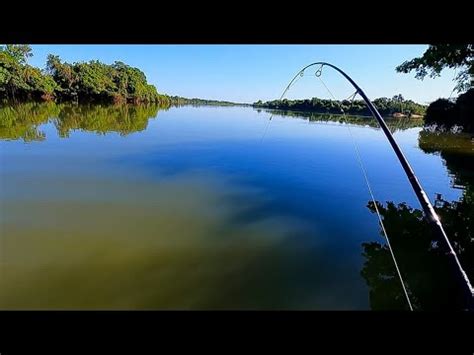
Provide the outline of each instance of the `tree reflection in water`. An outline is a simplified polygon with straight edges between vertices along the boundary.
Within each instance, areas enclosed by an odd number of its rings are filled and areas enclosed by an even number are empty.
[[[414,308],[418,310],[440,310],[459,309],[460,305],[458,299],[455,281],[447,266],[443,254],[423,217],[422,211],[409,206],[405,203],[396,204],[388,201],[385,205],[377,202],[389,238]],[[435,133],[425,130],[420,132],[419,145],[424,152],[440,154],[453,178],[453,185],[463,187],[463,194],[459,201],[444,201],[440,196],[435,204],[435,208],[458,256],[471,281],[474,277],[474,156],[471,138],[467,135],[459,135],[448,133]],[[381,242],[362,243],[365,263],[361,272],[369,287],[370,307],[375,310],[390,309],[409,309],[395,270],[388,247]],[[368,208],[375,214],[374,204],[370,201]]]
[[[85,105],[42,103],[33,102],[0,107],[0,139],[11,140],[21,139],[26,142],[45,140],[45,133],[40,130],[40,126],[49,122],[53,123],[57,130],[60,137],[68,137],[71,131],[79,130],[104,134],[111,132],[116,132],[123,136],[146,129],[149,119],[156,117],[159,111],[168,108],[156,104],[126,105],[107,105],[93,104]]]
[[[384,205],[378,203],[383,220],[414,307],[420,310],[453,309],[458,307],[455,296],[456,288],[453,278],[444,262],[444,258],[423,218],[422,211],[403,203],[399,204],[389,202]],[[103,134],[114,132],[125,135],[146,129],[149,119],[156,117],[159,111],[164,108],[157,105],[86,105],[25,103],[20,105],[0,107],[0,139],[32,141],[44,140],[46,136],[41,126],[52,122],[60,137],[68,137],[71,132],[78,130]],[[464,268],[472,280],[474,276],[474,155],[471,137],[466,135],[443,133],[435,133],[425,130],[420,132],[419,146],[426,153],[440,154],[453,178],[453,185],[463,187],[463,195],[459,201],[448,201],[438,200],[435,207]],[[370,289],[370,304],[372,309],[407,309],[407,304],[388,249],[383,243],[372,242],[362,244],[365,263],[361,272]],[[341,121],[341,116],[310,115],[307,119],[311,121]],[[353,117],[345,119],[348,123],[372,126],[372,121],[363,118]],[[393,129],[407,129],[416,122],[410,121],[404,125],[399,124],[404,122],[393,121]],[[368,208],[375,213],[373,204],[369,203]]]

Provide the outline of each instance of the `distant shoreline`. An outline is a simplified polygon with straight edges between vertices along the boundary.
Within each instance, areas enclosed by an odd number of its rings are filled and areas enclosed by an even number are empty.
[[[45,104],[49,103],[60,104],[87,105],[156,105],[164,108],[169,107],[192,106],[217,106],[221,107],[226,106],[252,106],[252,104],[244,103],[238,103],[225,101],[191,98],[193,99],[165,95],[161,95],[167,99],[163,102],[155,101],[126,101],[128,100],[111,101],[106,99],[100,100],[101,99],[84,98],[77,100],[69,100],[65,99],[57,100],[47,100],[35,98],[19,99],[11,100],[13,99],[6,99],[0,100],[0,107],[19,105],[29,103]]]
[[[333,100],[315,97],[308,99],[295,99],[289,100],[287,99],[267,101],[266,102],[258,101],[253,104],[254,107],[261,108],[275,109],[293,111],[310,112],[326,114],[346,114],[362,116],[372,116],[371,112],[363,100]],[[403,118],[408,117],[415,116],[415,118],[421,118],[426,112],[426,107],[411,100],[407,100],[400,94],[391,98],[383,97],[377,98],[372,101],[374,105],[382,116],[387,117]]]
[[[30,103],[45,104],[51,103],[59,105],[61,104],[84,105],[131,105],[142,106],[155,105],[164,109],[172,107],[180,107],[187,106],[200,107],[204,106],[215,107],[251,107],[256,110],[264,110],[268,112],[286,114],[291,113],[307,115],[331,115],[340,116],[347,115],[353,117],[369,118],[374,117],[370,114],[345,112],[335,112],[316,110],[286,109],[273,108],[255,105],[256,104],[230,102],[228,101],[210,100],[193,98],[191,99],[179,97],[174,97],[166,96],[170,99],[165,104],[158,102],[127,102],[123,101],[117,102],[112,102],[105,100],[89,100],[85,99],[77,101],[71,100],[40,100],[36,99],[20,100],[0,100],[0,107],[13,106]],[[404,115],[397,112],[391,115],[383,115],[384,118],[398,118],[423,119],[424,115]]]

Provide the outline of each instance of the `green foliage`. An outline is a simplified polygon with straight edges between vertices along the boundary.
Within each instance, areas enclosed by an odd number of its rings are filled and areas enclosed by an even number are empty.
[[[4,51],[16,62],[20,64],[26,64],[28,57],[32,57],[31,48],[29,45],[14,45],[10,44],[5,46]]]
[[[53,78],[57,85],[57,89],[56,91],[59,97],[69,99],[77,99],[76,91],[77,87],[76,82],[77,84],[78,79],[71,67],[71,66],[61,63],[59,56],[49,54],[47,58],[46,66],[46,70]]]
[[[56,94],[64,100],[70,99],[82,101],[131,102],[135,103],[144,102],[154,102],[163,105],[170,105],[170,99],[165,95],[160,95],[154,86],[147,83],[145,74],[138,69],[129,66],[121,62],[116,62],[112,65],[108,65],[97,61],[93,61],[71,64],[61,62],[59,56],[49,55],[47,62],[47,70],[58,84],[60,88]]]
[[[397,72],[408,73],[415,69],[415,77],[422,80],[428,75],[433,78],[439,76],[441,72],[444,68],[451,68],[459,70],[454,80],[457,82],[455,90],[459,92],[465,91],[474,86],[474,44],[442,44],[438,45],[430,45],[422,56],[403,63],[396,68]]]
[[[107,96],[113,93],[116,89],[115,84],[113,81],[113,68],[97,61],[91,61],[88,63],[79,63],[74,66],[73,69],[76,74],[78,87],[77,89],[79,97],[91,97],[103,95]]]
[[[9,45],[0,49],[0,100],[52,100],[62,102],[72,101],[77,102],[122,103],[152,103],[157,104],[161,107],[168,107],[172,104],[177,105],[238,105],[232,102],[211,100],[191,99],[175,96],[171,97],[158,93],[156,87],[147,83],[145,74],[140,70],[118,61],[110,65],[94,60],[87,62],[68,63],[61,61],[59,56],[50,54],[47,58],[46,69],[42,71],[27,64],[27,58],[32,55],[29,45]]]
[[[465,93],[460,95],[455,102],[445,99],[438,99],[430,104],[427,110],[425,120],[426,124],[430,125],[434,124],[442,128],[449,129],[455,125],[462,126],[464,131],[469,132],[474,132],[474,88],[469,90]]]
[[[204,105],[209,106],[249,106],[249,104],[230,102],[228,101],[210,100],[196,98],[192,98],[192,99],[176,96],[170,96],[169,98],[172,105],[178,106],[187,105],[200,106]]]
[[[0,99],[20,99],[24,100],[31,99],[37,99],[41,98],[45,100],[49,100],[53,99],[55,90],[57,86],[52,77],[44,73],[38,69],[26,64],[27,58],[32,56],[31,49],[28,45],[8,45],[4,47],[0,47]]]
[[[286,100],[288,99],[268,101],[263,103],[259,101],[253,104],[254,107],[261,107],[273,109],[323,113],[330,113],[334,114],[345,113],[353,115],[358,115],[369,116],[371,114],[364,101],[360,100],[356,100],[352,101],[346,100],[341,101],[315,98],[302,100]],[[423,115],[425,111],[425,106],[416,103],[410,100],[404,100],[400,94],[391,99],[387,98],[379,98],[372,101],[382,115],[390,115],[396,112],[401,112],[410,115],[410,114]]]
[[[456,104],[458,112],[458,124],[463,126],[464,130],[470,132],[474,132],[474,87],[465,93],[460,95],[457,99]]]
[[[37,68],[32,67],[28,65],[24,67],[24,79],[30,91],[36,96],[41,95],[45,98],[52,98],[57,85],[52,77],[43,73]]]
[[[62,61],[58,56],[50,54],[47,59],[46,70],[42,71],[27,64],[27,58],[32,56],[31,49],[29,45],[8,45],[0,48],[0,99],[19,100],[33,100],[37,99],[67,101],[92,101],[122,103],[126,102],[141,103],[157,103],[170,106],[170,100],[168,96],[159,94],[154,86],[147,83],[145,74],[138,69],[119,62],[109,65],[96,61],[83,62],[70,64]]]
[[[445,99],[439,99],[430,104],[427,110],[425,119],[427,124],[435,124],[447,128],[457,125],[462,126],[465,131],[474,131],[474,44],[442,44],[438,45],[430,45],[422,56],[403,63],[396,68],[397,72],[407,73],[414,70],[416,79],[424,79],[426,76],[435,77],[439,76],[442,70],[446,68],[451,68],[459,71],[455,78],[456,83],[455,90],[458,92],[468,91],[464,94],[459,96],[455,103]]]
[[[12,56],[11,51],[4,47],[0,47],[0,95],[4,96],[9,95],[13,98],[18,91],[27,90],[28,86],[24,80],[23,75],[23,68],[20,62],[17,57]]]

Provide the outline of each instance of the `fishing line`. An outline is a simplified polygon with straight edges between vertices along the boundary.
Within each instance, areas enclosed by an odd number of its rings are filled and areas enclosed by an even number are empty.
[[[376,200],[371,187],[367,174],[366,170],[361,157],[357,142],[350,128],[350,124],[346,121],[346,127],[348,128],[353,144],[356,154],[359,165],[364,177],[365,182],[371,198],[374,205],[375,210],[378,217],[381,228],[384,235],[397,273],[404,293],[406,299],[409,306],[410,311],[414,311],[402,276],[397,262],[389,239],[383,221],[382,217],[377,205]],[[317,76],[326,88],[329,94],[336,100],[335,96],[332,93],[321,78]],[[351,105],[358,92],[356,91],[352,96]],[[342,109],[344,120],[346,120],[346,113]]]
[[[457,279],[459,290],[459,295],[463,297],[463,310],[474,310],[474,289],[453,248],[441,222],[425,192],[408,161],[393,136],[389,128],[377,109],[364,92],[351,77],[338,67],[326,62],[315,62],[307,65],[298,72],[289,84],[289,87],[294,82],[298,75],[310,67],[318,65],[321,69],[322,66],[327,66],[335,70],[348,80],[361,97],[370,111],[373,117],[376,119],[380,126],[403,169],[418,200],[423,209],[425,221],[432,227],[438,241],[446,252],[445,254],[446,260],[449,260],[449,265]],[[317,78],[322,74],[320,69],[315,74]],[[327,87],[324,82],[324,86]]]
[[[410,310],[414,311],[402,276],[386,230],[384,225],[382,216],[378,208],[375,197],[370,184],[366,170],[361,157],[357,142],[350,128],[350,125],[347,121],[345,112],[341,107],[341,111],[343,115],[343,120],[345,121],[352,140],[359,166],[362,172],[370,197],[372,201],[384,236],[389,250],[407,302]],[[304,76],[304,70],[311,65],[309,65],[298,72],[293,79],[292,79],[283,92],[279,100],[281,100],[290,89],[300,78]],[[323,65],[323,63],[315,73],[315,77],[317,77],[325,88],[333,100],[337,101],[335,96],[321,78]],[[274,114],[272,113],[267,124],[263,135],[262,136],[262,143]],[[350,103],[351,107],[358,92],[357,90],[347,98],[351,98]]]
[[[299,80],[304,76],[304,69],[297,73],[297,74],[293,79],[287,86],[281,95],[279,99],[279,101],[281,101],[290,88],[292,86]],[[263,143],[263,141],[265,137],[269,127],[272,119],[274,115],[274,113],[272,113],[269,118],[266,125],[265,126],[264,131],[262,135],[260,143]]]
[[[392,128],[391,133],[394,134],[397,130],[401,129],[402,125],[403,122],[404,124],[405,117],[402,117],[396,121],[395,124],[392,125]]]
[[[263,143],[263,141],[267,132],[269,126],[271,121],[274,114],[272,113],[268,120],[266,125],[265,126],[263,134],[262,134],[260,143]]]
[[[408,123],[410,119],[407,114],[406,116],[402,116],[393,126],[393,130],[392,128],[391,133],[393,134],[398,130],[399,130],[403,129],[404,125]],[[401,112],[402,114],[404,113],[402,112]]]
[[[345,100],[350,100],[351,102],[352,105],[352,101],[353,102],[355,98],[358,93],[356,90],[354,93],[348,96]]]

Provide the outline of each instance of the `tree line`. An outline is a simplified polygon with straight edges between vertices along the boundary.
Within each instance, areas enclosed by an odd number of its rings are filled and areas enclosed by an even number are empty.
[[[68,63],[61,60],[58,56],[50,54],[47,60],[45,69],[41,70],[28,64],[27,60],[33,55],[29,45],[16,45],[10,44],[0,47],[0,99],[18,101],[36,100],[55,101],[84,101],[149,103],[153,102],[165,105],[170,105],[170,99],[165,95],[159,94],[153,85],[148,84],[144,73],[140,70],[118,61],[110,65],[94,60],[87,62]]]
[[[272,109],[321,113],[333,113],[331,114],[345,113],[355,115],[369,116],[371,114],[363,100],[355,100],[351,101],[347,100],[334,100],[315,98],[310,99],[298,100],[290,100],[286,99],[269,101],[265,102],[259,101],[253,104],[254,107],[260,107]],[[381,114],[387,116],[396,113],[401,113],[405,115],[417,115],[421,116],[425,114],[426,107],[411,100],[405,100],[402,95],[397,95],[392,98],[379,98],[372,101]]]
[[[404,100],[400,94],[390,98],[376,98],[373,102],[382,115],[392,115],[398,112],[409,116],[418,115],[424,116],[425,125],[434,125],[442,129],[449,129],[454,126],[461,126],[464,131],[474,133],[474,43],[456,44],[447,44],[429,45],[426,51],[419,57],[407,61],[396,67],[396,72],[405,73],[415,71],[415,78],[422,80],[427,76],[433,78],[438,77],[445,68],[455,69],[457,74],[454,79],[455,85],[453,92],[461,94],[456,99],[447,99],[441,98],[433,102],[427,107],[416,103],[410,100]],[[335,114],[343,112],[354,115],[371,115],[363,101],[347,101],[325,100],[317,98],[309,100],[276,100],[264,102],[258,101],[252,106],[289,111],[298,111]]]
[[[0,100],[21,102],[28,101],[85,102],[120,103],[157,103],[164,107],[172,105],[217,105],[222,106],[241,105],[233,102],[193,98],[191,99],[158,93],[156,87],[148,83],[145,74],[139,69],[118,61],[110,65],[94,60],[87,62],[66,63],[57,55],[48,55],[45,69],[41,70],[28,64],[28,58],[32,57],[32,48],[28,45],[11,45],[0,46]]]
[[[137,68],[132,67],[122,62],[117,61],[110,65],[94,60],[87,62],[68,63],[61,60],[58,56],[50,54],[47,58],[46,68],[41,70],[28,64],[27,60],[33,55],[30,45],[7,45],[0,47],[0,99],[18,101],[34,100],[55,101],[72,101],[79,102],[84,101],[150,103],[170,104],[170,99],[165,95],[159,94],[154,86],[147,83],[145,74]]]
[[[213,100],[194,98],[187,98],[176,96],[169,96],[170,99],[172,104],[177,106],[188,105],[193,105],[198,106],[202,105],[213,106],[247,106],[250,104],[242,103],[238,103],[227,101]]]

